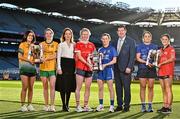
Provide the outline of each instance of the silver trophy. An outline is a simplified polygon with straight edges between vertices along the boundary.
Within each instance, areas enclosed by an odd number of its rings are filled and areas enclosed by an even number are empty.
[[[148,64],[150,63],[156,67],[158,67],[158,62],[159,58],[160,50],[155,50],[151,49],[150,51],[149,49],[148,56],[146,61],[146,65],[150,65]]]
[[[102,61],[103,55],[102,53],[99,53],[95,50],[91,55],[90,53],[87,59],[88,63],[92,64],[93,67],[92,68],[93,72],[94,71],[104,70],[103,69]]]
[[[41,58],[42,60],[42,55],[43,51],[42,53],[42,47],[39,43],[35,43],[33,46],[32,51],[34,59],[35,64],[39,64],[42,63]]]

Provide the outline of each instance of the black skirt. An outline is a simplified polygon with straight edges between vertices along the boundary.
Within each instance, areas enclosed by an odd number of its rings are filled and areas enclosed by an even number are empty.
[[[75,92],[76,86],[75,70],[75,61],[74,59],[66,58],[61,58],[61,65],[62,71],[62,75],[57,74],[56,81],[55,90],[61,92]]]

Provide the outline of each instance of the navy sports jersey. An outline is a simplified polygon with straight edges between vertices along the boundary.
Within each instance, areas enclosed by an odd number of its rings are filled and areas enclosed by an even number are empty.
[[[152,44],[147,45],[143,43],[141,44],[139,44],[136,49],[136,53],[140,53],[140,58],[144,60],[145,62],[147,59],[149,50],[154,49],[152,50],[157,50],[158,48],[158,46],[154,44],[150,43]],[[138,66],[139,69],[143,68],[147,68],[146,64],[142,63],[139,63]],[[149,62],[152,63],[152,61]]]
[[[105,48],[106,47],[103,47],[99,48],[98,52],[103,54],[102,63],[103,64],[104,64],[108,63],[114,59],[112,58],[118,56],[117,52],[113,46],[109,46]],[[109,65],[111,66],[107,66],[108,68],[113,67],[113,65]]]
[[[117,52],[113,46],[108,46],[107,48],[103,47],[101,47],[98,51],[99,53],[103,53],[102,64],[104,64],[108,63],[112,61],[114,57],[118,56]],[[106,67],[104,68],[106,69],[102,69],[104,70],[98,72],[98,79],[103,80],[109,80],[114,79],[113,65],[111,65]]]

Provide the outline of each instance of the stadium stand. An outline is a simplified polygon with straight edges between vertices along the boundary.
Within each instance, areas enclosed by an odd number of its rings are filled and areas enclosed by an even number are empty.
[[[163,22],[171,21],[180,21],[172,12],[171,19],[168,17],[170,13],[165,14],[165,17],[161,21],[162,13],[152,13],[153,10],[143,12],[135,11],[128,9],[123,9],[101,5],[95,3],[79,2],[79,0],[73,0],[74,2],[76,1],[76,4],[73,8],[72,6],[66,9],[69,0],[65,1],[67,2],[62,3],[60,3],[60,6],[55,5],[58,3],[51,1],[50,3],[55,6],[49,11],[48,6],[44,6],[43,7],[44,3],[37,5],[36,7],[47,12],[51,12],[58,7],[57,10],[66,15],[78,15],[83,18],[82,20],[72,19],[64,16],[55,16],[49,13],[35,13],[26,11],[22,9],[8,9],[4,7],[0,7],[0,67],[0,78],[2,75],[2,70],[6,70],[13,71],[10,69],[14,69],[16,73],[18,66],[17,53],[18,45],[21,40],[23,33],[27,30],[32,29],[36,33],[38,41],[42,41],[43,37],[44,29],[48,27],[52,28],[55,32],[55,40],[59,42],[59,39],[64,28],[69,26],[73,30],[76,42],[79,37],[79,30],[84,27],[88,28],[92,31],[91,41],[95,43],[98,48],[101,44],[100,38],[102,33],[106,32],[110,34],[113,40],[117,38],[116,29],[117,31],[117,25],[104,22],[105,23],[101,23],[91,22],[84,19],[87,18],[99,18],[106,21],[117,20],[112,18],[119,15],[119,19],[123,16],[122,20],[132,23],[129,25],[127,25],[128,35],[135,39],[137,44],[141,43],[141,37],[142,33],[146,30],[150,31],[153,35],[153,42],[161,46],[160,39],[161,34],[168,33],[176,40],[171,44],[175,47],[177,55],[176,66],[176,74],[180,74],[180,68],[179,70],[180,60],[180,37],[179,30],[180,32],[180,27],[176,26],[170,27],[159,25]],[[143,22],[148,21],[157,22],[158,26],[146,26],[134,25],[139,21]],[[17,2],[13,2],[15,4],[25,8],[26,6],[33,7],[33,4],[24,3],[20,4],[20,0]],[[84,11],[91,8],[92,10],[91,14],[85,15]],[[72,11],[72,9],[76,9],[78,11]],[[12,42],[16,43],[13,45],[10,43]],[[96,12],[100,13],[102,14],[96,14]],[[5,55],[9,53],[11,55]],[[45,0],[46,4],[47,0]],[[105,16],[108,15],[108,17]]]

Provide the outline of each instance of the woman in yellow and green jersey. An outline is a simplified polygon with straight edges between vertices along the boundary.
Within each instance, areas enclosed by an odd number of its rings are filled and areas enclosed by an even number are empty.
[[[20,78],[22,82],[21,99],[21,106],[20,111],[24,112],[27,111],[34,111],[34,107],[31,105],[33,94],[33,90],[34,82],[36,78],[36,69],[34,63],[34,59],[32,53],[32,48],[35,41],[36,40],[34,32],[31,30],[27,31],[26,31],[21,42],[19,46],[18,52],[19,66],[20,74]],[[25,105],[25,101],[27,92],[28,90],[28,105]]]
[[[45,41],[41,42],[42,52],[42,64],[40,64],[40,75],[43,85],[43,90],[45,105],[43,109],[45,111],[49,111],[56,112],[54,104],[55,92],[56,73],[56,55],[58,44],[57,42],[53,41],[53,39],[54,33],[52,29],[48,28],[46,29],[45,30]],[[48,81],[50,85],[50,106],[48,102],[49,97],[48,90]]]

